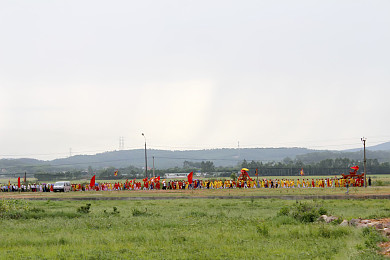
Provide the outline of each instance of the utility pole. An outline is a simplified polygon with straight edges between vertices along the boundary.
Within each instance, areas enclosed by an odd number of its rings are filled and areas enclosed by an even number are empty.
[[[364,150],[364,175],[365,181],[364,179],[365,187],[367,187],[367,178],[366,163],[366,140],[368,140],[364,137],[362,137],[361,140],[363,142]]]
[[[142,135],[143,137],[144,135],[145,143],[145,178],[148,178],[147,167],[147,153],[146,142],[146,138],[143,132]]]
[[[155,173],[154,160],[154,156],[152,157],[153,159],[153,177],[155,177]]]
[[[238,156],[240,160],[240,144],[238,140]]]

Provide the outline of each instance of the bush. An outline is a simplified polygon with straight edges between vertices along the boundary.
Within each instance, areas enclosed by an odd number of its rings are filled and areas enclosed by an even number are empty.
[[[82,206],[77,209],[78,214],[79,213],[81,213],[85,214],[90,213],[90,209],[91,205],[89,202],[88,204],[85,205],[87,206]]]
[[[319,216],[327,214],[327,210],[325,208],[321,207],[320,207],[316,204],[310,204],[305,202],[301,203],[302,202],[298,202],[290,208],[284,207],[279,211],[278,216],[288,215],[299,221],[304,223],[308,223],[316,221]]]
[[[139,216],[147,216],[152,214],[147,213],[147,208],[145,208],[145,211],[141,211],[136,208],[132,210],[132,214],[134,217]]]
[[[288,216],[290,212],[290,209],[286,206],[285,206],[281,208],[278,213],[277,216]]]
[[[382,180],[378,180],[375,182],[375,186],[385,186],[384,182]]]
[[[268,237],[269,235],[269,229],[267,225],[263,224],[259,224],[258,226],[257,224],[257,233],[258,233],[263,236]]]
[[[21,218],[29,209],[28,204],[25,200],[13,200],[15,199],[6,200],[2,199],[4,200],[0,200],[0,218],[17,219]]]
[[[375,228],[371,227],[366,227],[362,229],[363,236],[366,238],[365,242],[365,246],[370,249],[374,249],[377,250],[378,248],[377,244],[381,242],[385,242],[386,240],[386,238],[379,233]]]

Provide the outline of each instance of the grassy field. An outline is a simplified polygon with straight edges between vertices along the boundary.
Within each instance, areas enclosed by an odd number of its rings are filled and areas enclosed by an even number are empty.
[[[385,239],[375,231],[367,228],[343,227],[337,225],[306,221],[299,216],[303,205],[310,206],[317,215],[325,212],[345,219],[360,218],[390,218],[390,200],[301,200],[263,199],[249,198],[254,196],[345,195],[346,188],[254,189],[190,190],[156,191],[120,191],[49,193],[0,193],[0,259],[189,259],[382,259],[377,244]],[[390,194],[390,175],[371,176],[374,186],[366,188],[350,188],[350,194],[359,196],[379,194]],[[220,197],[228,197],[238,196],[243,199],[180,199],[170,200],[104,200],[74,201],[70,198],[158,197]],[[29,201],[22,198],[35,198],[44,199]],[[57,197],[64,201],[56,201]]]
[[[281,188],[275,189],[262,188],[260,189],[213,189],[191,190],[158,190],[147,190],[135,191],[131,190],[117,191],[82,191],[62,193],[56,193],[52,192],[48,193],[36,192],[6,192],[0,193],[0,198],[39,198],[43,199],[58,198],[62,199],[71,198],[89,198],[118,197],[128,198],[137,197],[211,197],[230,197],[273,196],[277,197],[280,196],[324,196],[328,195],[335,196],[342,196],[346,195],[347,188],[295,188],[285,189]],[[355,196],[376,195],[390,195],[390,186],[375,186],[373,187],[353,187],[349,189],[349,195]]]
[[[384,238],[371,229],[359,229],[352,227],[342,227],[331,224],[303,222],[292,214],[287,214],[285,210],[293,212],[301,203],[314,207],[320,207],[328,213],[348,219],[359,218],[390,217],[390,202],[386,200],[319,200],[298,202],[275,199],[207,200],[202,199],[186,200],[179,199],[155,201],[50,201],[1,200],[1,211],[0,226],[1,232],[0,259],[186,259],[382,259],[381,255],[377,254],[376,244]]]

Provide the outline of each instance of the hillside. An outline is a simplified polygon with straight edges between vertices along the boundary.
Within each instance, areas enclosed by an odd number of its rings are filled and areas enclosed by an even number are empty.
[[[366,150],[375,151],[390,151],[390,142],[387,142],[372,146],[368,146],[367,145]],[[362,151],[363,149],[363,145],[361,148],[357,148],[353,149],[344,150],[344,152],[355,152]]]
[[[213,161],[215,166],[234,166],[241,161],[245,159],[249,161],[253,160],[258,161],[278,161],[288,157],[294,158],[298,155],[306,154],[314,151],[303,148],[254,148],[252,149],[222,149],[200,150],[175,151],[159,150],[147,150],[148,163],[148,167],[152,167],[154,158],[155,168],[163,169],[183,166],[184,161]],[[85,168],[90,165],[95,168],[112,166],[117,167],[125,167],[131,165],[138,167],[145,167],[145,157],[143,148],[135,150],[130,150],[107,152],[94,155],[80,155],[67,158],[50,161],[50,165],[63,167],[69,165],[79,168]]]
[[[177,167],[182,167],[185,161],[197,162],[206,161],[212,161],[215,166],[235,166],[244,160],[251,161],[260,161],[264,162],[273,161],[280,161],[288,157],[292,160],[299,160],[307,164],[318,162],[325,159],[348,158],[352,160],[363,160],[363,154],[361,150],[336,151],[322,150],[312,150],[304,148],[254,148],[234,149],[219,149],[197,150],[177,151],[157,150],[151,149],[147,150],[148,162],[148,168],[153,168],[153,156],[155,169],[165,169]],[[133,166],[140,168],[145,166],[145,156],[144,149],[126,150],[106,152],[93,155],[80,155],[49,161],[44,161],[33,159],[0,159],[0,169],[3,174],[27,172],[27,173],[46,172],[55,172],[73,170],[85,170],[90,166],[95,169],[99,169],[109,167],[119,168]],[[390,142],[367,148],[367,159],[378,159],[379,162],[390,162]]]

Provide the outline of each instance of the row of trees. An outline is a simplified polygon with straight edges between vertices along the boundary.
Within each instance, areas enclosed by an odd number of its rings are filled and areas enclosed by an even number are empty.
[[[182,167],[178,167],[167,169],[155,169],[154,175],[163,177],[167,173],[180,173],[199,172],[203,173],[207,176],[230,177],[232,173],[236,174],[243,168],[248,168],[250,176],[254,176],[257,170],[259,176],[297,176],[303,168],[305,176],[316,175],[339,175],[342,173],[347,173],[351,170],[350,167],[357,165],[362,169],[358,173],[363,172],[363,162],[346,158],[329,159],[323,160],[317,163],[306,164],[299,160],[294,160],[286,158],[278,163],[274,161],[270,162],[253,161],[249,162],[245,160],[233,167],[216,167],[212,161],[193,162],[189,161],[185,161]],[[145,173],[144,169],[131,166],[123,168],[117,168],[111,167],[103,169],[99,169],[95,170],[90,166],[87,171],[69,171],[58,173],[36,173],[35,176],[39,181],[44,181],[87,178],[93,175],[100,179],[107,180],[145,178]],[[376,159],[367,159],[367,174],[383,174],[390,173],[390,162],[381,163]],[[150,178],[153,174],[151,168],[148,172]],[[117,176],[114,175],[118,169]]]

